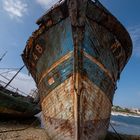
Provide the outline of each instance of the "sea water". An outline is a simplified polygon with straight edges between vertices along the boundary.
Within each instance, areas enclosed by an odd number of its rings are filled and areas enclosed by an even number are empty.
[[[136,135],[140,135],[140,117],[132,116],[115,115],[114,115],[111,116],[111,120],[110,122],[113,127],[114,127],[117,132],[123,134]],[[114,132],[114,131],[110,125],[109,130],[110,131]]]

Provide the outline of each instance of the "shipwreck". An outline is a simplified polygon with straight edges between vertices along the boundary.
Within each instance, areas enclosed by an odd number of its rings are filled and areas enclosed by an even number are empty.
[[[6,77],[1,74],[0,75],[0,76],[5,79],[1,80],[0,81],[0,118],[5,119],[22,119],[33,118],[34,116],[35,115],[40,112],[40,106],[36,103],[38,103],[33,96],[30,95],[25,93],[17,88],[14,87],[9,84],[15,79],[15,78],[18,74],[24,67],[23,65],[14,75],[11,79],[6,78]],[[8,80],[8,82],[3,81],[5,80]],[[36,96],[37,94],[34,90],[34,94],[36,93]],[[3,73],[7,73],[9,72],[5,72]]]
[[[13,119],[22,119],[33,118],[34,116],[35,115],[40,112],[40,108],[38,104],[37,106],[37,103],[33,101],[34,99],[32,97],[23,95],[19,91],[17,92],[13,90],[10,90],[6,88],[2,85],[1,84],[3,82],[5,84],[4,82],[0,80],[0,114],[0,118]]]
[[[40,28],[36,30],[29,39],[22,56],[24,62],[36,83],[40,94],[40,101],[45,121],[46,126],[45,128],[51,139],[56,140],[101,140],[105,137],[109,124],[113,97],[116,87],[116,83],[119,78],[122,71],[130,58],[132,51],[132,44],[131,39],[128,33],[121,23],[97,0],[64,0],[55,5],[40,18],[37,22]]]

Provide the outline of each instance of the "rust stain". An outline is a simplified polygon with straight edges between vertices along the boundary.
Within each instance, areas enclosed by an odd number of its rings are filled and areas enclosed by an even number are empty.
[[[54,140],[61,139],[74,138],[74,127],[75,129],[74,122],[74,90],[72,84],[73,86],[73,77],[71,77],[68,79],[63,83],[57,87],[43,99],[42,104],[42,108],[46,121],[46,128],[49,132],[51,136]],[[60,132],[63,132],[63,135],[61,136],[58,135],[62,133]]]
[[[81,77],[82,84],[80,92],[81,92],[80,96],[80,105],[79,112],[76,108],[76,104],[78,99],[78,95],[76,94],[75,93],[74,86],[74,82],[72,77],[57,87],[43,99],[42,104],[42,108],[46,121],[46,128],[54,140],[61,139],[72,139],[77,135],[75,135],[77,127],[77,118],[78,114],[76,113],[80,113],[80,123],[78,123],[78,125],[82,125],[81,128],[80,132],[81,132],[83,138],[89,137],[94,135],[98,138],[97,134],[97,128],[101,128],[98,131],[99,132],[106,130],[107,125],[108,127],[107,121],[103,121],[109,119],[111,107],[112,105],[109,100],[100,88],[93,84],[87,77],[83,76]],[[104,110],[105,105],[106,106],[106,110]],[[62,132],[64,136],[60,135]]]

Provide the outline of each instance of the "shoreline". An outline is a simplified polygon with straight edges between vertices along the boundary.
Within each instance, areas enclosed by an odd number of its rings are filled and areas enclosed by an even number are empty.
[[[140,118],[140,114],[134,114],[122,112],[113,111],[112,110],[111,115],[116,116],[120,116],[118,115],[122,116],[131,117],[135,117]]]

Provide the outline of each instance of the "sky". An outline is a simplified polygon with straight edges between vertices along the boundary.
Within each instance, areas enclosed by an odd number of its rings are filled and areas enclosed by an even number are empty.
[[[12,91],[17,92],[18,90],[19,94],[25,95],[23,96],[26,96],[30,94],[31,95],[36,89],[35,83],[32,78],[33,77],[26,75],[28,74],[26,74],[22,73],[18,74],[18,76],[16,76],[10,85],[11,86],[9,86],[6,88]],[[11,78],[16,74],[16,73],[15,69],[14,71],[9,70],[9,72],[7,73],[8,70],[6,68],[5,70],[1,69],[0,70],[0,74],[2,74],[2,76],[0,76],[0,81],[1,79],[0,83],[1,85],[6,86],[6,85]],[[5,78],[6,76],[6,80]],[[5,77],[2,77],[3,76]]]
[[[7,50],[7,53],[3,59],[0,63],[0,68],[20,68],[23,64],[21,57],[22,52],[29,37],[35,29],[39,28],[35,23],[37,19],[55,3],[59,0],[0,0],[0,54],[0,58]],[[119,21],[123,24],[130,34],[133,42],[133,52],[132,56],[130,60],[123,71],[120,79],[118,82],[118,87],[115,94],[113,105],[119,105],[123,107],[136,108],[140,108],[140,44],[140,15],[139,17],[140,10],[139,5],[140,7],[140,0],[100,0],[103,5],[115,16],[117,17]],[[21,73],[21,75],[26,77],[28,75],[28,71],[24,68]],[[35,84],[34,86],[33,82],[29,88],[34,88]],[[27,79],[33,79],[28,77]]]

